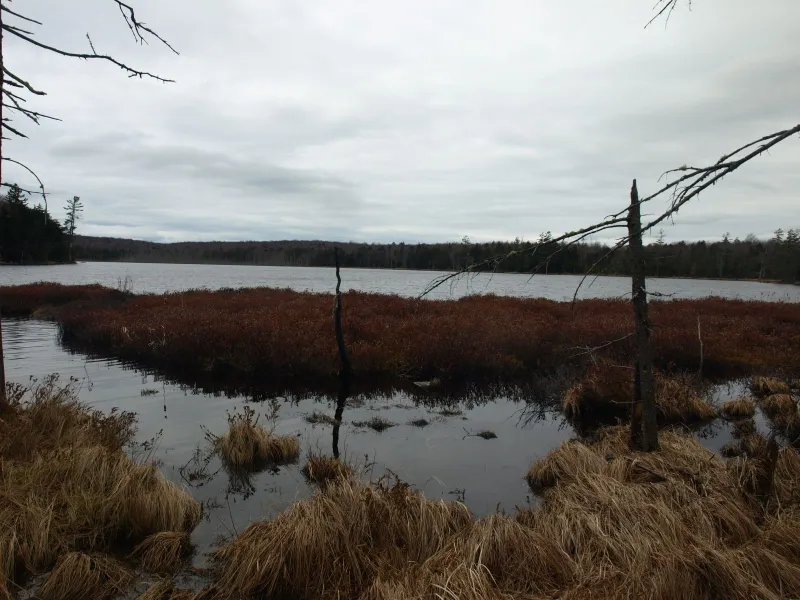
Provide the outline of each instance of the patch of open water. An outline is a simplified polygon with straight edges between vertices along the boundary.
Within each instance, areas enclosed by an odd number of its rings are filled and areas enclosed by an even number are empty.
[[[59,343],[58,326],[47,321],[3,320],[3,337],[8,380],[23,383],[58,372],[65,383],[71,376],[80,380],[80,400],[106,412],[114,407],[138,413],[138,442],[156,437],[159,441],[155,454],[166,476],[185,487],[208,508],[205,519],[192,535],[199,550],[195,563],[199,566],[218,536],[241,532],[251,521],[278,513],[298,499],[314,493],[300,472],[309,451],[332,454],[333,426],[307,423],[305,416],[317,411],[333,415],[336,403],[334,398],[310,395],[279,397],[280,409],[275,432],[299,436],[302,450],[299,462],[258,473],[246,480],[230,476],[213,457],[204,470],[208,477],[187,481],[189,471],[198,468],[192,457],[208,452],[203,428],[218,435],[227,430],[227,415],[249,402],[246,396],[231,397],[204,393],[174,383],[163,381],[112,359],[98,359],[67,351]],[[484,401],[464,399],[453,407],[462,414],[441,414],[442,408],[401,391],[356,395],[348,399],[340,432],[339,449],[342,455],[376,478],[388,469],[432,498],[462,499],[477,516],[536,503],[523,478],[531,463],[576,433],[560,414],[520,398],[498,397]],[[732,439],[727,422],[718,420],[695,434],[713,452]],[[743,384],[733,383],[716,387],[715,400],[721,402],[744,394]],[[379,433],[353,424],[379,415],[397,425]],[[468,435],[484,430],[494,431],[498,438],[488,440]],[[430,422],[426,427],[415,427],[408,422],[421,418]],[[758,416],[759,429],[766,430],[766,423]],[[268,408],[250,402],[262,414]]]

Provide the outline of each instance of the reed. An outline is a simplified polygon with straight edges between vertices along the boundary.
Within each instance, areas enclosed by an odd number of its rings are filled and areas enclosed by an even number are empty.
[[[242,290],[193,291],[163,295],[132,296],[117,302],[70,302],[50,311],[71,341],[97,351],[193,377],[212,375],[258,379],[291,378],[334,378],[338,370],[337,348],[330,330],[331,295],[262,288]],[[345,293],[343,322],[355,372],[363,376],[404,376],[416,381],[455,381],[523,377],[535,371],[583,361],[575,348],[603,346],[610,340],[623,338],[634,329],[630,303],[620,300],[583,300],[574,304],[484,295],[449,301],[431,301],[376,294]],[[710,298],[699,300],[671,300],[651,303],[655,362],[661,369],[696,371],[700,361],[695,329],[698,316],[703,319],[703,372],[745,375],[782,370],[796,377],[800,370],[800,307],[795,303],[763,303]],[[32,289],[0,287],[0,303],[27,293],[26,310],[50,302],[48,294],[66,292],[44,284]],[[597,351],[599,357],[630,367],[634,351],[632,338]]]

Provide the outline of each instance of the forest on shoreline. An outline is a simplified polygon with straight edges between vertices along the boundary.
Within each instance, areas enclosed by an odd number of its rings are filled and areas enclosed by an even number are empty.
[[[388,244],[320,241],[269,241],[156,243],[147,241],[77,235],[74,240],[76,260],[97,261],[321,267],[334,267],[334,247],[339,249],[341,265],[346,268],[397,269],[448,271],[461,269],[476,263],[488,263],[481,270],[528,273],[535,271],[552,274],[581,274],[589,271],[609,275],[630,275],[628,248],[623,248],[607,257],[609,247],[599,243],[576,244],[570,246],[548,243],[534,251],[537,244],[548,240],[546,234],[536,241],[472,243],[466,238],[457,243]],[[662,237],[646,247],[648,276],[768,280],[793,283],[800,280],[800,228],[785,231],[778,229],[770,240],[761,240],[751,234],[744,239],[725,237],[719,242],[664,242]],[[506,257],[494,263],[496,257]]]

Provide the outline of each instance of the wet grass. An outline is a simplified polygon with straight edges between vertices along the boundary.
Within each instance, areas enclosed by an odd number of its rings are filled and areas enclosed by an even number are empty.
[[[207,597],[229,600],[254,596],[320,599],[339,597],[379,600],[402,598],[460,598],[465,600],[527,598],[719,598],[772,600],[800,595],[800,546],[796,541],[800,503],[800,456],[790,447],[779,451],[770,499],[756,495],[752,483],[763,475],[765,445],[758,438],[749,443],[751,452],[724,463],[688,435],[663,430],[660,450],[649,454],[629,450],[627,427],[600,429],[592,443],[568,442],[531,467],[530,476],[542,494],[541,508],[475,519],[462,503],[430,500],[398,480],[384,479],[370,485],[342,479],[295,503],[272,520],[257,521],[215,553],[218,570]]]
[[[286,463],[296,461],[300,452],[300,444],[298,438],[292,435],[277,435],[258,423],[259,418],[251,407],[244,407],[243,412],[228,416],[229,430],[220,436],[209,435],[213,445],[223,462],[231,469],[247,471],[258,470],[263,465],[270,463]]]
[[[754,416],[756,411],[756,407],[752,399],[746,397],[742,397],[725,403],[720,409],[720,414],[724,417],[731,420],[748,418]]]
[[[352,466],[336,458],[316,453],[309,453],[308,459],[301,472],[307,481],[322,487],[326,486],[331,483],[348,480],[354,477],[355,472]]]
[[[304,420],[308,423],[314,425],[322,424],[325,425],[330,425],[332,426],[337,424],[336,419],[324,413],[317,411],[313,411],[312,413],[304,416]]]
[[[189,532],[200,522],[201,507],[186,491],[170,482],[151,464],[134,461],[123,449],[132,440],[135,429],[133,415],[116,412],[107,415],[91,410],[77,400],[73,384],[61,385],[55,377],[27,388],[9,385],[9,402],[0,419],[0,597],[29,576],[52,571],[37,594],[41,598],[102,598],[117,594],[130,578],[112,557],[123,552],[125,547],[162,531]]]
[[[168,532],[164,531],[147,537],[134,549],[131,557],[138,561],[140,566],[144,571],[163,575],[176,573],[186,561],[193,551],[189,536],[186,532]]]
[[[428,426],[429,424],[430,426],[430,421],[427,420],[423,418],[417,418],[419,419],[415,419],[408,422],[408,425],[419,428],[423,428]]]
[[[353,421],[353,426],[360,428],[369,428],[380,433],[396,425],[397,424],[379,416],[375,416],[370,419],[365,421]]]

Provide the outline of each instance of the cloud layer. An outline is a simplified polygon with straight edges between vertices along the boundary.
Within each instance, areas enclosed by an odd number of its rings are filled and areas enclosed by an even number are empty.
[[[369,241],[428,241],[533,238],[543,231],[563,232],[599,219],[624,205],[631,178],[636,177],[643,192],[655,189],[661,172],[683,164],[703,164],[758,136],[800,123],[800,3],[783,0],[700,0],[679,6],[666,28],[663,21],[645,29],[653,2],[624,0],[554,2],[453,0],[423,1],[294,0],[139,0],[136,13],[182,52],[178,57],[156,44],[138,47],[111,1],[27,0],[25,13],[44,22],[35,34],[38,40],[70,50],[87,51],[87,30],[99,52],[111,53],[127,63],[177,80],[173,85],[128,78],[112,65],[57,57],[5,36],[7,67],[48,92],[35,108],[64,120],[25,128],[31,139],[6,142],[4,151],[36,168],[59,205],[69,196],[81,195],[86,205],[83,233],[167,241],[311,238]],[[800,140],[790,140],[689,205],[666,231],[667,239],[719,238],[726,231],[741,237],[751,232],[765,236],[778,227],[799,226]],[[31,184],[25,172],[4,164],[3,180]]]

